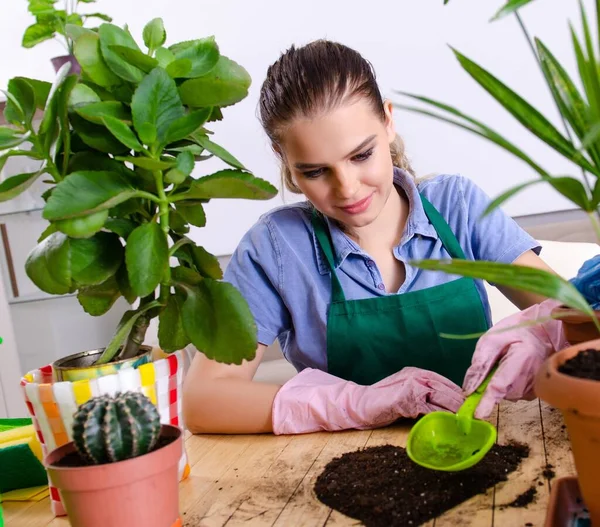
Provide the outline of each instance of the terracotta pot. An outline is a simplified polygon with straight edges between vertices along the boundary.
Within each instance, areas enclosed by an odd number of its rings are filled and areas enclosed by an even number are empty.
[[[69,70],[69,74],[73,74],[80,75],[81,71],[81,67],[76,58],[72,55],[63,55],[65,56],[60,56],[52,58],[51,61],[56,73],[65,63],[70,62],[71,64],[71,69]]]
[[[536,377],[535,388],[537,396],[551,405],[561,410],[568,430],[577,471],[579,484],[583,498],[590,512],[593,525],[600,525],[600,457],[598,453],[600,449],[600,382],[571,376],[559,372],[558,367],[585,349],[600,349],[600,339],[569,347],[553,355],[546,361]]]
[[[45,460],[46,467],[64,505],[72,527],[105,527],[109,526],[146,527],[169,527],[181,524],[179,516],[178,465],[182,452],[182,432],[180,428],[172,425],[162,425],[160,439],[170,439],[169,443],[148,454],[119,462],[99,465],[68,467],[70,466],[56,466],[65,456],[76,451],[73,442],[68,443],[50,453]]]
[[[586,509],[582,499],[578,483],[576,477],[564,477],[556,479],[552,482],[552,486],[548,510],[544,526],[551,527],[573,525],[579,525],[576,520],[583,520],[587,518]]]
[[[563,324],[566,340],[572,345],[574,345],[600,338],[600,333],[589,316],[584,314],[577,310],[564,306],[560,306],[553,309],[551,314],[560,318]],[[600,311],[595,311],[596,316],[600,321]]]

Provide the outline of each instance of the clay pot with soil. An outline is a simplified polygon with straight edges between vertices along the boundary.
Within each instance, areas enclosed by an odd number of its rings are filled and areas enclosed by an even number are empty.
[[[552,316],[562,320],[566,339],[571,345],[576,345],[585,342],[600,338],[600,333],[590,316],[579,311],[563,305],[553,309]],[[596,318],[600,321],[600,311],[594,311]]]
[[[572,447],[581,493],[592,518],[592,525],[600,525],[600,454],[600,339],[580,343],[560,351],[549,358],[541,369],[536,379],[535,389],[538,396],[551,405],[561,410],[567,427]]]
[[[72,431],[74,440],[56,449],[47,456],[45,463],[52,483],[57,488],[72,527],[100,527],[125,525],[129,527],[180,527],[178,483],[178,465],[182,452],[182,430],[173,425],[161,425],[158,411],[149,399],[139,392],[127,392],[113,397],[106,395],[93,398],[80,406],[74,416]]]

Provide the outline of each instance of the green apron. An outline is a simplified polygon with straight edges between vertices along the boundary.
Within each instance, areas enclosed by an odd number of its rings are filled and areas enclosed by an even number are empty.
[[[399,294],[356,300],[346,300],[335,270],[334,253],[329,231],[323,219],[315,211],[312,221],[318,241],[330,268],[332,279],[332,299],[328,310],[327,341],[328,373],[364,385],[370,385],[408,366],[434,371],[444,376],[460,386],[471,361],[477,339],[449,339],[440,337],[440,333],[459,334],[482,333],[489,329],[480,295],[473,279],[463,278],[421,290]],[[421,196],[424,210],[445,248],[452,258],[465,259],[464,253],[450,227],[431,203]]]

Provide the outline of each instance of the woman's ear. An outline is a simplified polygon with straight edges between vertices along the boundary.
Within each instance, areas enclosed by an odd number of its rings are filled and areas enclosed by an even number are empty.
[[[388,139],[390,143],[394,141],[396,137],[397,133],[395,129],[393,117],[393,106],[391,101],[385,99],[383,106],[384,106],[385,120],[385,126]]]

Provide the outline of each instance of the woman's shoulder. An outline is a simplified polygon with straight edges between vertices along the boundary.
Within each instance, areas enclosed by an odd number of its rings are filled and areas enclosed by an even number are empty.
[[[490,200],[488,196],[470,179],[460,174],[445,174],[440,174],[430,175],[416,180],[417,188],[420,194],[433,204],[442,213],[450,214],[462,213],[469,213],[473,208],[478,209],[483,206],[484,208]]]

